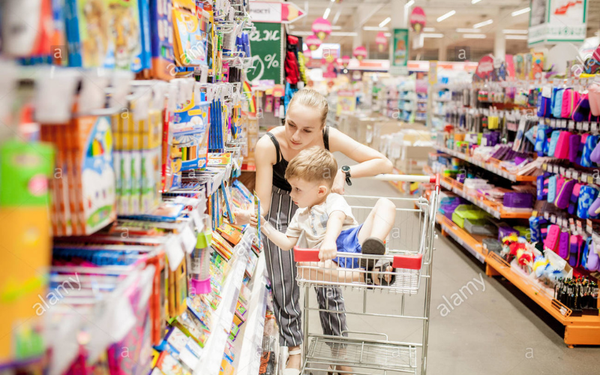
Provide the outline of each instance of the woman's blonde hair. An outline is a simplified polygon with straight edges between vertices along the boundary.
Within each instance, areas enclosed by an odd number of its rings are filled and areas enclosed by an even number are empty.
[[[325,97],[314,89],[305,88],[295,93],[290,102],[288,110],[295,104],[301,104],[308,107],[314,108],[320,112],[321,118],[321,129],[325,126],[327,116],[329,108],[328,103]]]

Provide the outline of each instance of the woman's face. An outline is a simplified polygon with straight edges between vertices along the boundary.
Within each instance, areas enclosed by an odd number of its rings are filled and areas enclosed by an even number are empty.
[[[285,130],[285,134],[291,148],[295,150],[301,150],[312,144],[316,139],[321,137],[321,116],[319,112],[313,108],[299,104],[295,104],[289,108],[286,119]]]

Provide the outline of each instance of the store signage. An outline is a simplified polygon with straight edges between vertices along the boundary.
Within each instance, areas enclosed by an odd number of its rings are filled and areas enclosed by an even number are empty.
[[[393,29],[393,45],[391,66],[407,66],[409,54],[409,50],[408,46],[409,40],[409,29]]]
[[[416,33],[420,33],[423,29],[425,27],[426,21],[426,16],[424,10],[420,7],[415,7],[412,12],[409,20],[411,27]]]
[[[476,75],[483,80],[487,78],[491,77],[491,75],[494,70],[494,60],[492,56],[488,55],[486,55],[480,59],[479,63],[476,70]]]
[[[435,85],[437,83],[438,79],[437,71],[438,67],[438,62],[436,61],[430,61],[429,64],[429,71],[428,78],[429,82],[431,85]]]
[[[296,5],[296,4],[288,2],[284,3],[274,2],[270,2],[250,1],[250,5],[249,12],[252,22],[284,23],[291,23],[307,15],[306,12]]]
[[[586,14],[588,9],[587,4],[588,0],[581,0],[569,2],[558,0],[531,0],[531,8],[529,24],[528,42],[529,46],[547,43],[552,44],[563,42],[583,42],[586,37]]]

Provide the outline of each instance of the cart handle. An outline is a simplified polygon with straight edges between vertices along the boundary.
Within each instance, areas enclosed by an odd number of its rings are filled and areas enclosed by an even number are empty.
[[[369,177],[364,178],[370,178],[378,180],[387,181],[396,181],[411,182],[432,183],[439,184],[439,174],[432,176],[416,175],[392,174],[380,174],[375,176]]]
[[[393,258],[392,267],[395,268],[418,270],[421,269],[423,254],[417,254],[413,255],[394,255]],[[319,255],[320,249],[313,249],[301,248],[295,245],[293,249],[294,253],[294,258],[295,262],[319,262],[320,260]]]

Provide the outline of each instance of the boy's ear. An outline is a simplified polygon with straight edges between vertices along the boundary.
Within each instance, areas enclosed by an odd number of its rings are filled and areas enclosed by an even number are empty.
[[[328,193],[329,189],[326,185],[320,185],[318,188],[318,195],[321,196],[326,195]]]

